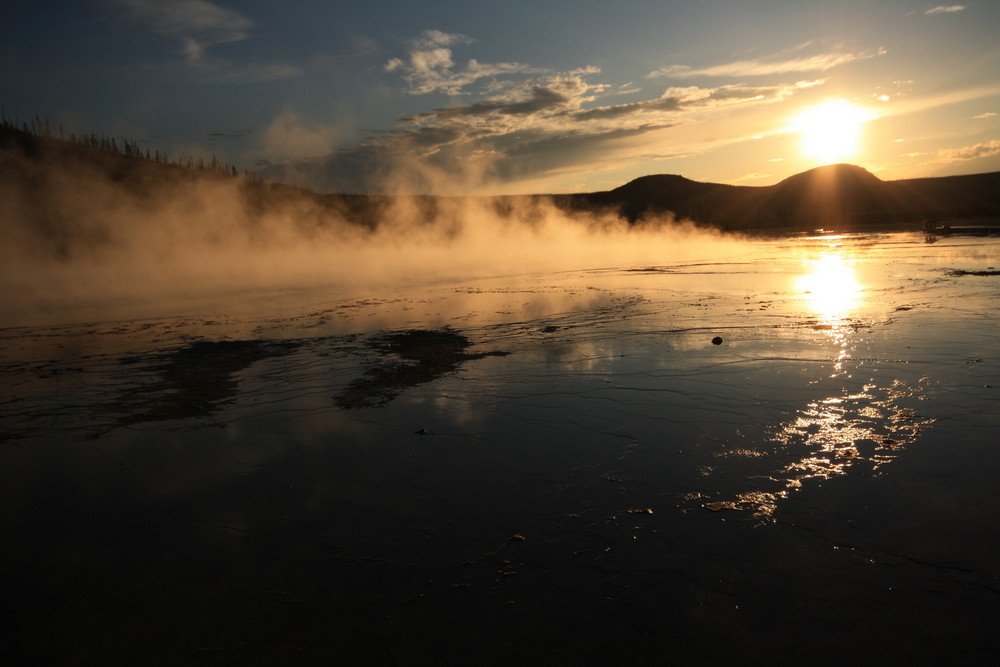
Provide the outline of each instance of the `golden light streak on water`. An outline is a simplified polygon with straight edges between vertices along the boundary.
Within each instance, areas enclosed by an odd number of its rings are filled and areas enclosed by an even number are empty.
[[[810,308],[823,324],[840,325],[856,311],[862,299],[862,286],[859,282],[850,261],[837,251],[831,250],[829,254],[806,262],[807,273],[798,278],[796,282],[797,289],[805,295]]]
[[[843,255],[840,248],[829,248],[822,256],[805,261],[806,272],[795,281],[795,289],[805,297],[809,309],[817,320],[816,328],[828,331],[830,339],[837,345],[838,351],[834,360],[832,378],[842,373],[845,361],[850,357],[848,346],[848,335],[852,328],[853,318],[862,304],[864,291],[850,260]]]

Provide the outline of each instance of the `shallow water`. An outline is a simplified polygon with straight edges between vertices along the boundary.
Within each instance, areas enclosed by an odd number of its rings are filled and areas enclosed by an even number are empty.
[[[400,287],[389,295],[340,294],[328,287],[218,297],[187,305],[187,316],[2,329],[0,480],[4,580],[14,655],[38,663],[351,664],[653,664],[801,658],[818,663],[949,659],[961,664],[993,664],[1000,655],[1000,555],[996,387],[1000,387],[1000,240],[949,238],[928,245],[920,233],[761,238],[731,256]],[[443,330],[466,338],[471,346],[442,361],[414,361],[391,347],[411,330]],[[343,397],[367,377],[383,382],[372,401],[353,408]],[[255,341],[249,346],[217,346],[224,340]],[[425,363],[420,374],[399,369]]]

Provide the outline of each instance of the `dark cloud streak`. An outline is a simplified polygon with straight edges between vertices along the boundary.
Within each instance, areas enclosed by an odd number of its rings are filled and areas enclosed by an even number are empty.
[[[250,39],[254,22],[235,11],[223,8],[205,0],[176,0],[166,1],[144,0],[117,0],[117,4],[123,9],[126,18],[150,31],[179,43],[185,66],[203,83],[218,83],[241,84],[275,81],[297,77],[303,74],[300,68],[283,64],[238,64],[207,54],[211,47]]]

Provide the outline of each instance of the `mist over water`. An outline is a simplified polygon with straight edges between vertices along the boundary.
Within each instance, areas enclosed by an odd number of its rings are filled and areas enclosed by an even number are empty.
[[[739,240],[668,218],[649,219],[632,226],[614,213],[570,214],[543,197],[429,197],[401,196],[380,198],[376,219],[363,219],[298,192],[262,202],[240,179],[211,177],[147,183],[138,188],[112,179],[105,171],[84,165],[34,162],[24,167],[34,187],[0,186],[0,222],[5,242],[0,250],[2,301],[8,325],[58,320],[61,316],[98,321],[104,314],[120,316],[126,304],[139,304],[150,314],[150,303],[197,300],[240,291],[325,286],[341,296],[378,294],[399,285],[429,284],[489,276],[613,266],[637,266],[709,256],[732,256],[740,252]]]

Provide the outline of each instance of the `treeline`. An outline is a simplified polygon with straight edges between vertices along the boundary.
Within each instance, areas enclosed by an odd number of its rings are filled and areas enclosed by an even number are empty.
[[[363,194],[322,193],[297,185],[266,180],[250,172],[238,170],[217,160],[170,159],[162,153],[141,148],[137,142],[93,134],[72,134],[40,117],[21,123],[13,123],[3,116],[0,120],[0,199],[5,189],[16,191],[20,199],[32,202],[31,211],[41,228],[47,225],[44,221],[67,215],[49,212],[51,202],[61,200],[64,181],[52,177],[57,174],[73,174],[82,179],[96,175],[114,185],[118,194],[161,204],[172,198],[184,198],[186,190],[197,184],[216,181],[220,184],[234,184],[248,222],[283,216],[302,233],[310,234],[345,223],[354,228],[374,230],[387,220],[425,226],[444,220],[458,224],[461,198],[426,195],[402,196],[369,193]],[[524,214],[523,197],[488,198],[497,215],[508,217]],[[69,218],[80,219],[90,214],[75,210]]]
[[[110,221],[134,215],[137,206],[149,212],[148,220],[162,220],[164,210],[181,208],[189,211],[191,220],[209,226],[230,224],[224,220],[240,220],[241,224],[227,228],[231,234],[266,238],[265,229],[283,228],[306,238],[375,230],[387,218],[395,199],[382,195],[323,194],[295,185],[265,180],[254,174],[240,171],[217,160],[171,159],[159,152],[143,149],[137,142],[93,134],[72,134],[40,117],[20,124],[0,116],[0,225],[13,224],[33,240],[34,253],[65,259],[107,243],[124,226],[114,226]],[[438,211],[436,198],[417,198],[407,214],[419,223],[430,223]],[[139,229],[146,221],[131,216],[127,226]]]
[[[234,165],[219,161],[214,155],[207,161],[203,158],[172,158],[156,149],[142,148],[136,140],[110,137],[104,134],[67,132],[61,124],[53,124],[47,118],[36,116],[30,120],[20,122],[9,120],[0,109],[0,132],[5,144],[15,143],[26,149],[30,149],[32,143],[43,141],[60,141],[89,150],[99,151],[111,155],[132,159],[136,159],[217,174],[225,174],[235,177],[241,176],[248,181],[255,182],[260,181],[259,177],[247,170],[240,170]]]

